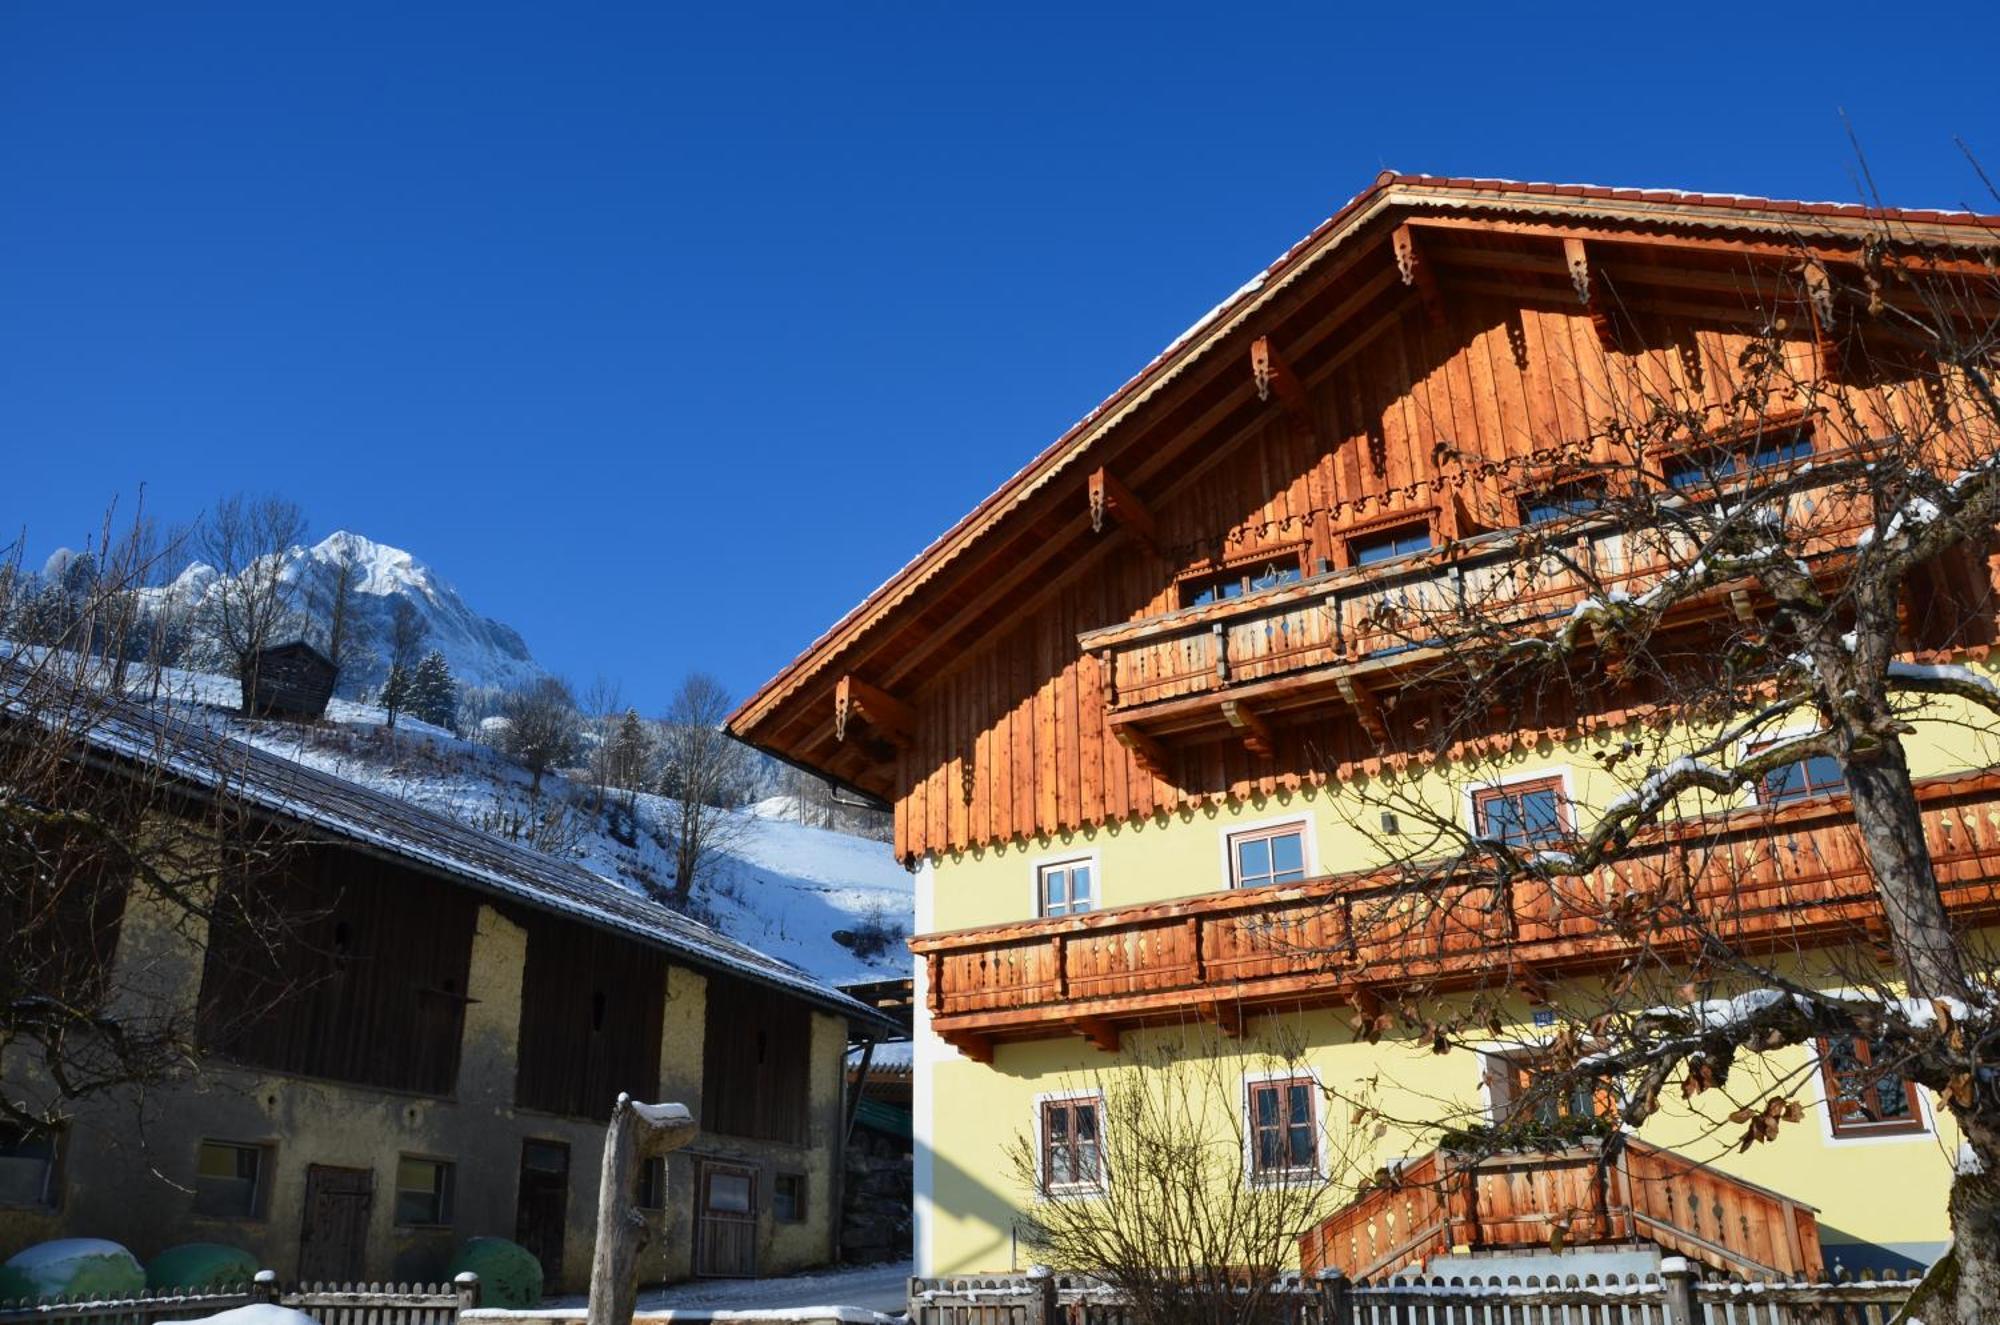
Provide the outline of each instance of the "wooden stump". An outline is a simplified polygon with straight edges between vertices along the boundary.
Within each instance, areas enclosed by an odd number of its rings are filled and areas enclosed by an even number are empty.
[[[605,1142],[599,1192],[597,1230],[588,1298],[587,1325],[630,1325],[635,1312],[637,1271],[649,1237],[648,1227],[636,1204],[639,1174],[645,1161],[688,1145],[698,1131],[686,1106],[679,1104],[642,1104],[621,1093],[614,1106]]]

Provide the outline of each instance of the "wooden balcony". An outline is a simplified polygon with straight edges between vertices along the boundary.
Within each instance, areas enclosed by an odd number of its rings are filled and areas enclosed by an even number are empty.
[[[1476,1158],[1435,1151],[1401,1170],[1393,1184],[1368,1192],[1306,1234],[1300,1244],[1302,1267],[1309,1273],[1332,1266],[1357,1279],[1385,1275],[1457,1249],[1472,1252],[1646,1242],[1731,1274],[1817,1280],[1825,1271],[1813,1207],[1628,1136],[1608,1164],[1600,1147],[1590,1146],[1550,1153],[1506,1153]]]
[[[1346,713],[1379,739],[1386,721],[1378,696],[1435,666],[1451,647],[1426,633],[1464,613],[1490,627],[1503,623],[1555,632],[1592,594],[1622,592],[1637,596],[1686,563],[1690,553],[1659,530],[1635,532],[1584,523],[1534,532],[1538,540],[1560,541],[1561,555],[1524,556],[1521,530],[1489,533],[1386,563],[1329,571],[1290,585],[1081,633],[1078,645],[1100,659],[1111,729],[1144,760],[1161,740],[1233,734],[1259,754],[1268,754],[1268,725],[1305,710],[1322,722],[1330,709]],[[1822,494],[1801,552],[1830,581],[1867,519]],[[1675,620],[1689,622],[1756,610],[1753,583],[1719,585],[1680,606]]]
[[[1584,875],[1552,879],[1442,876],[1419,886],[1385,871],[1325,877],[1294,885],[1214,892],[1180,900],[916,937],[910,945],[926,964],[932,1028],[969,1056],[986,1061],[996,1041],[1079,1035],[1115,1050],[1121,1027],[1203,1018],[1233,1033],[1258,1008],[1365,1004],[1418,981],[1433,989],[1515,986],[1608,969],[1642,950],[1670,957],[1697,942],[1696,914],[1708,931],[1750,948],[1880,941],[1882,922],[1862,844],[1844,797],[1824,797],[1679,823],[1637,843],[1615,863]],[[1971,922],[2000,918],[2000,768],[1919,783],[1925,834],[1948,906]]]

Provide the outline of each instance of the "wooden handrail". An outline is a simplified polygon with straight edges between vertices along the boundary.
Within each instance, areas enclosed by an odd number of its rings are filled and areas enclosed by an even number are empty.
[[[1475,1251],[1552,1245],[1559,1227],[1566,1246],[1646,1240],[1724,1271],[1813,1279],[1825,1272],[1813,1208],[1645,1142],[1625,1137],[1616,1162],[1608,1164],[1595,1146],[1553,1153],[1506,1153],[1473,1159],[1436,1151],[1404,1169],[1393,1184],[1365,1193],[1300,1238],[1301,1264],[1306,1273],[1336,1267],[1353,1279],[1392,1274],[1457,1246]]]
[[[1708,928],[1744,941],[1834,942],[1854,939],[1880,920],[1864,848],[1844,796],[1774,806],[1759,806],[1669,825],[1594,872],[1571,877],[1496,879],[1486,872],[1415,874],[1392,869],[1328,876],[1293,885],[1233,890],[1072,916],[918,936],[909,944],[929,965],[933,1028],[942,1035],[1014,1036],[1073,1033],[1079,1021],[1142,1021],[1211,1014],[1218,1003],[1335,1002],[1421,980],[1434,988],[1460,987],[1524,965],[1546,976],[1600,969],[1629,957],[1639,944],[1661,953],[1699,938],[1682,906],[1689,897]],[[1920,782],[1917,787],[1926,833],[1947,905],[1968,918],[2000,912],[2000,768]],[[1659,900],[1638,927],[1623,910],[1634,893]]]

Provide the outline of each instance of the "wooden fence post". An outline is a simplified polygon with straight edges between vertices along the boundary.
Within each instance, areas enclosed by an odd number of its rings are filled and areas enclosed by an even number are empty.
[[[1666,1325],[1700,1325],[1693,1288],[1695,1273],[1689,1261],[1682,1257],[1666,1257],[1661,1260],[1660,1276],[1665,1288],[1664,1304]]]
[[[1029,1308],[1027,1325],[1058,1325],[1059,1315],[1057,1282],[1051,1268],[1037,1264],[1029,1269],[1028,1276],[1033,1300]]]
[[[267,1269],[261,1269],[254,1275],[251,1287],[251,1295],[255,1301],[267,1304],[278,1304],[280,1297],[278,1278],[274,1271]]]
[[[688,1110],[680,1104],[642,1104],[621,1093],[614,1105],[605,1139],[598,1200],[598,1217],[586,1316],[588,1325],[631,1325],[636,1306],[638,1265],[650,1230],[636,1206],[638,1177],[644,1161],[683,1147],[695,1138],[697,1129]]]
[[[1346,1275],[1337,1267],[1329,1266],[1317,1272],[1321,1306],[1321,1325],[1351,1325],[1353,1304]]]
[[[463,1271],[454,1277],[453,1283],[457,1297],[457,1312],[462,1313],[476,1309],[479,1305],[480,1289],[479,1276],[473,1271]]]

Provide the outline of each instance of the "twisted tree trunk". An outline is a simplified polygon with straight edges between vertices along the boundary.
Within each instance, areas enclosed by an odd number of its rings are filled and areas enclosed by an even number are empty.
[[[587,1325],[630,1325],[636,1308],[637,1269],[649,1238],[649,1229],[636,1204],[639,1175],[645,1160],[685,1147],[698,1131],[686,1106],[678,1104],[641,1104],[622,1093],[614,1106],[605,1142],[601,1173],[596,1236],[588,1300]]]

